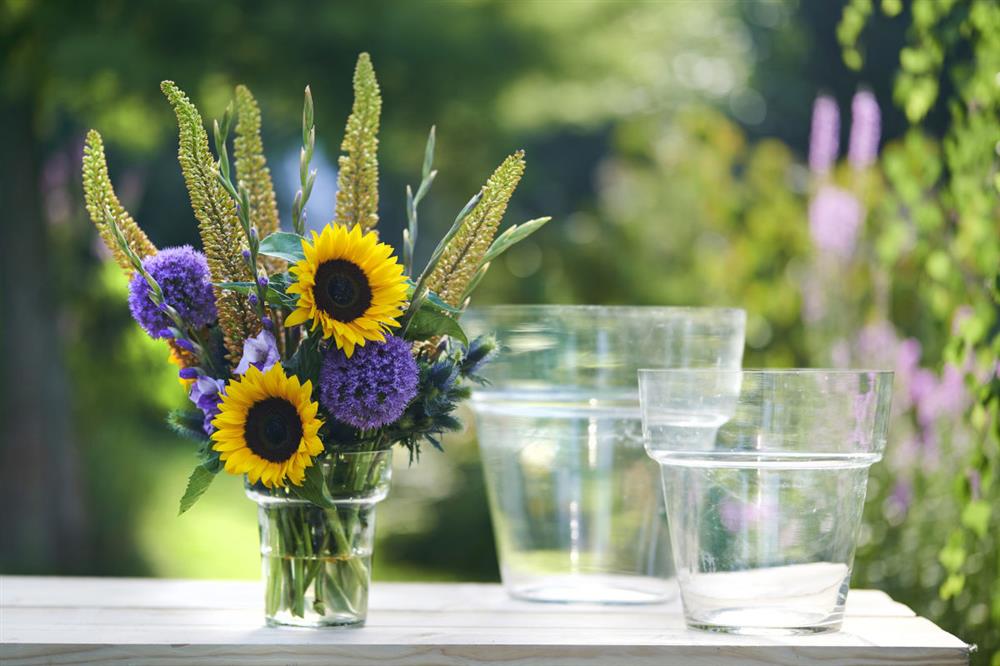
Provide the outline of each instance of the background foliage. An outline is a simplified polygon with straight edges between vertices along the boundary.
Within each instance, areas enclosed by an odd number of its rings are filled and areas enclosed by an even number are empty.
[[[185,401],[163,347],[145,338],[124,307],[124,282],[102,254],[85,217],[78,174],[84,131],[94,125],[105,135],[113,178],[124,203],[159,247],[197,241],[177,164],[172,114],[157,88],[163,78],[178,81],[209,117],[219,117],[235,82],[248,84],[262,104],[264,136],[284,219],[296,187],[302,87],[311,84],[315,101],[319,174],[307,218],[320,225],[334,216],[336,145],[349,107],[350,72],[358,51],[371,51],[383,87],[380,224],[384,238],[398,244],[405,218],[404,184],[417,182],[427,128],[438,125],[436,166],[445,174],[422,209],[418,263],[503,154],[523,146],[529,166],[507,219],[553,214],[555,220],[492,267],[476,302],[542,302],[730,304],[749,310],[747,365],[870,364],[897,369],[896,410],[887,460],[874,469],[854,584],[879,586],[982,648],[975,659],[999,664],[1000,602],[998,435],[998,177],[1000,30],[995,3],[985,0],[681,3],[615,2],[408,2],[248,3],[218,0],[207,13],[202,4],[1,0],[0,10],[0,137],[9,159],[0,161],[4,240],[0,245],[4,433],[0,448],[0,493],[5,537],[0,544],[0,572],[239,577],[257,576],[255,512],[235,479],[220,479],[191,514],[175,519],[175,502],[194,457],[163,425],[163,413]],[[449,438],[444,456],[428,451],[417,469],[397,473],[392,496],[380,516],[376,578],[496,579],[497,571],[473,432]],[[879,162],[860,171],[844,162],[821,179],[806,167],[812,101],[818,92],[829,93],[844,113],[839,133],[848,137],[850,99],[863,83],[881,104],[883,148]],[[822,183],[834,183],[860,202],[864,220],[850,254],[832,258],[810,234],[809,210]]]

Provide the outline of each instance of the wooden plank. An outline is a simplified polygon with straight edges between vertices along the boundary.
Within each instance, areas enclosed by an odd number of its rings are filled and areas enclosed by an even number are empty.
[[[511,600],[498,585],[462,584],[377,584],[373,587],[368,625],[364,629],[328,630],[275,629],[262,626],[262,589],[259,583],[123,579],[0,577],[0,660],[5,664],[135,663],[140,664],[206,663],[211,664],[364,663],[415,664],[505,663],[532,664],[761,664],[765,663],[792,664],[967,664],[968,646],[880,592],[860,590],[850,593],[843,631],[817,636],[771,638],[737,636],[687,631],[677,601],[661,605],[613,607],[540,604]]]
[[[853,651],[841,648],[835,651],[797,648],[776,649],[759,647],[724,648],[668,648],[657,646],[600,646],[596,647],[523,645],[496,646],[442,645],[392,646],[374,645],[357,646],[302,644],[289,651],[277,646],[239,645],[140,645],[50,646],[38,647],[4,646],[4,664],[11,666],[60,665],[153,664],[160,666],[186,665],[196,661],[200,664],[227,666],[237,663],[244,665],[283,666],[292,663],[304,666],[338,664],[381,664],[401,666],[457,666],[473,664],[516,664],[520,666],[595,666],[609,664],[628,664],[634,666],[710,666],[737,664],[748,666],[822,664],[826,666],[844,666],[862,664],[869,666],[937,666],[968,663],[967,652],[956,650],[899,649],[892,652]]]
[[[261,603],[263,589],[260,583],[240,581],[203,581],[123,578],[70,578],[48,577],[46,586],[39,586],[37,577],[0,577],[0,606],[88,605],[99,599],[101,607],[132,606],[138,598],[144,608],[248,608]],[[433,611],[456,605],[501,613],[535,612],[540,607],[559,608],[561,613],[607,612],[607,606],[589,605],[541,606],[535,603],[511,599],[499,585],[467,583],[447,585],[448,593],[442,596],[440,584],[401,583],[385,583],[374,586],[371,595],[371,606],[398,610]],[[847,598],[846,615],[915,615],[906,605],[893,601],[885,592],[874,590],[852,590]],[[665,612],[680,612],[680,602],[675,598],[671,603],[649,606],[619,606],[619,610],[626,613],[632,608],[638,608],[643,615],[660,608]]]

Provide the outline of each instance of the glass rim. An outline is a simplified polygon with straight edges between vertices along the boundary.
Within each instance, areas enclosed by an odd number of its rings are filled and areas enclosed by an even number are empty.
[[[338,457],[344,457],[351,458],[366,455],[391,454],[393,450],[391,446],[387,448],[365,451],[361,450],[347,451],[339,451],[335,450],[327,452],[327,455],[314,458],[314,462],[319,463],[330,462]]]
[[[476,306],[468,309],[465,314],[472,313],[488,313],[492,312],[505,313],[528,312],[584,313],[598,311],[606,311],[618,314],[633,313],[639,314],[660,313],[666,314],[695,312],[739,315],[746,316],[746,310],[742,308],[721,306],[672,306],[650,305],[633,305],[565,304],[496,304]]]
[[[895,374],[894,370],[863,368],[739,368],[718,368],[692,367],[690,368],[639,368],[637,372],[641,376],[693,374],[734,374],[782,376],[806,376],[820,374],[826,375],[847,376],[873,375],[882,376],[891,376]]]

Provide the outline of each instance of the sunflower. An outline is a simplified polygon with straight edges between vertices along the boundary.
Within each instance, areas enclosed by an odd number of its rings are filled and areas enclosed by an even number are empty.
[[[358,224],[349,231],[342,225],[327,225],[320,235],[313,231],[312,242],[302,241],[305,258],[289,270],[296,276],[296,282],[288,288],[288,293],[299,294],[297,308],[285,319],[285,326],[293,326],[312,320],[312,330],[321,325],[324,339],[333,337],[337,347],[343,350],[347,357],[351,357],[356,345],[364,346],[368,340],[384,341],[387,329],[399,325],[396,318],[401,315],[407,291],[403,268],[392,254],[392,246],[378,242],[375,232],[363,234]]]
[[[302,485],[306,468],[313,464],[313,458],[324,450],[317,433],[323,423],[317,417],[318,403],[311,401],[312,387],[310,380],[301,385],[296,376],[287,377],[280,364],[275,364],[265,373],[252,365],[244,376],[229,381],[220,406],[220,413],[211,423],[216,429],[212,436],[214,450],[220,452],[227,472],[238,475],[245,473],[252,484],[261,481],[268,488],[285,487],[287,480],[296,485]]]

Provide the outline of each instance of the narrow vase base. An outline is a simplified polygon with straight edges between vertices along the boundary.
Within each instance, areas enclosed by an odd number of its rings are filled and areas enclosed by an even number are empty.
[[[530,601],[548,603],[603,604],[610,605],[635,605],[663,603],[677,596],[677,586],[673,580],[645,577],[598,575],[558,575],[539,578],[528,583],[507,586],[508,593],[515,598]]]
[[[697,618],[686,617],[687,628],[710,632],[754,636],[782,636],[811,635],[836,632],[842,628],[842,613],[826,614],[784,610],[758,608],[726,609],[713,612]]]
[[[365,625],[366,618],[347,615],[338,615],[319,617],[300,617],[289,614],[272,617],[266,617],[265,622],[268,627],[281,628],[339,629],[359,628]]]

